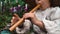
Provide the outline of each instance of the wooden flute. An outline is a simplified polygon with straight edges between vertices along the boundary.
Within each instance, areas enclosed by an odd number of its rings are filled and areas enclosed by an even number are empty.
[[[19,21],[15,23],[12,27],[9,28],[10,31],[12,31],[18,26],[22,24],[23,20],[24,20],[26,19],[22,18],[20,19],[19,20]],[[29,13],[33,13],[35,11],[40,7],[40,4],[37,5],[37,6],[32,9]]]

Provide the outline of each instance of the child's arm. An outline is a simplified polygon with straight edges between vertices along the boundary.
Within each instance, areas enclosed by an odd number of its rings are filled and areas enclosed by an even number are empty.
[[[26,20],[26,18],[30,18],[32,22],[33,23],[40,27],[42,30],[46,30],[45,29],[44,25],[42,21],[38,20],[34,14],[35,13],[27,13],[24,15],[23,16]]]

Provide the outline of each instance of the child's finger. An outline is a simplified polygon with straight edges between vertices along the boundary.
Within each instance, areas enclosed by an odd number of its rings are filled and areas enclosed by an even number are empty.
[[[21,18],[16,14],[13,15],[13,16],[19,19]]]

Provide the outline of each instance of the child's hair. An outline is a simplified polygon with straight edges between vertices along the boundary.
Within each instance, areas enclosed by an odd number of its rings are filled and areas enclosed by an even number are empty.
[[[28,3],[28,7],[30,10],[34,8],[36,5],[36,4],[35,0],[25,0],[26,3]]]
[[[49,0],[51,5],[51,7],[53,7],[60,6],[60,0]]]
[[[33,8],[37,5],[36,4],[35,0],[26,0],[24,1],[30,5],[28,6],[30,10],[31,9]],[[53,7],[60,6],[60,0],[49,0],[51,5],[51,7]]]

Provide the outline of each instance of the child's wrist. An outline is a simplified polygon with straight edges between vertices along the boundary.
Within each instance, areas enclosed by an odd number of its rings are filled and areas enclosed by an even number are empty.
[[[34,17],[31,18],[32,21],[37,19]]]

